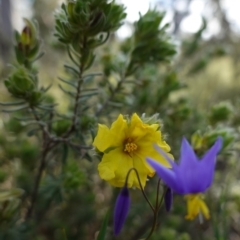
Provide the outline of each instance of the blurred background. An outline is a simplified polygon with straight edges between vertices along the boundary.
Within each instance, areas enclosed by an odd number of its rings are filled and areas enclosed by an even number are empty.
[[[218,159],[217,170],[213,186],[206,196],[211,213],[211,220],[201,225],[198,220],[191,222],[184,220],[186,208],[184,200],[180,196],[175,196],[172,212],[168,215],[163,208],[160,213],[160,226],[152,238],[154,240],[214,240],[240,240],[240,169],[239,158],[240,144],[239,140],[240,106],[240,0],[156,0],[146,1],[123,0],[118,2],[126,6],[127,17],[124,25],[111,37],[108,47],[99,49],[99,55],[108,56],[109,52],[116,55],[119,48],[133,34],[133,23],[151,7],[166,13],[162,25],[169,23],[167,31],[176,47],[177,52],[169,65],[150,67],[139,77],[139,91],[133,96],[128,96],[124,101],[131,105],[123,111],[130,114],[134,112],[152,114],[158,111],[164,124],[164,134],[177,160],[181,136],[186,135],[201,156],[202,144],[217,135],[224,135],[228,148]],[[64,169],[65,173],[64,177],[55,177],[58,160],[53,161],[49,168],[50,175],[45,178],[41,186],[37,214],[37,225],[32,231],[34,238],[18,237],[31,229],[30,225],[21,225],[24,205],[20,212],[16,210],[24,199],[18,190],[10,190],[14,187],[24,190],[26,194],[30,192],[31,175],[35,168],[34,162],[40,152],[36,138],[29,133],[26,137],[26,128],[8,113],[1,113],[0,124],[0,181],[2,190],[9,190],[8,195],[0,193],[1,210],[0,217],[0,239],[32,239],[36,240],[65,239],[71,240],[84,239],[93,239],[100,227],[103,218],[108,208],[112,206],[118,192],[100,179],[96,172],[98,160],[77,162],[78,156],[72,153]],[[32,18],[38,22],[44,57],[37,63],[41,84],[45,86],[52,84],[53,88],[49,97],[59,104],[58,111],[63,114],[68,108],[68,101],[62,101],[64,95],[57,87],[57,77],[64,73],[62,66],[68,59],[63,46],[54,37],[54,13],[63,1],[57,0],[0,0],[0,102],[7,101],[10,97],[4,86],[3,81],[10,71],[9,63],[13,61],[13,29],[21,31],[24,25],[23,18]],[[127,222],[122,234],[118,239],[140,239],[149,226],[150,212],[146,203],[140,200],[140,192],[131,190],[132,206]],[[99,57],[96,69],[107,68],[103,57]],[[150,187],[145,190],[153,201],[154,189]],[[157,99],[153,101],[148,95],[156,90]],[[153,74],[161,80],[150,79]],[[157,183],[155,178],[151,182],[154,187]],[[109,239],[113,239],[109,233]],[[110,219],[109,228],[112,224]]]

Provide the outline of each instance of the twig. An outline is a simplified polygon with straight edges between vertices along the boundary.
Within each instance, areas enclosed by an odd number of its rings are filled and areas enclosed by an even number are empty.
[[[36,201],[38,193],[38,190],[39,186],[43,171],[44,171],[46,163],[46,159],[49,149],[50,148],[46,147],[43,150],[42,156],[40,164],[35,181],[33,191],[30,200],[30,205],[27,211],[26,218],[27,219],[29,219],[31,217]]]
[[[110,95],[107,99],[102,105],[101,108],[96,111],[95,115],[97,118],[100,114],[106,107],[113,98],[117,92],[121,89],[122,85],[125,80],[125,74],[123,74],[123,75],[118,83],[116,87],[111,93]]]
[[[79,149],[79,148],[84,149],[89,149],[92,147],[88,146],[84,146],[75,144],[70,141],[69,137],[72,132],[76,129],[78,112],[79,104],[79,100],[81,91],[81,87],[83,82],[82,74],[84,69],[84,64],[80,64],[82,65],[79,68],[79,79],[77,87],[77,91],[75,99],[75,103],[72,121],[72,123],[69,129],[63,136],[58,138],[58,137],[53,136],[49,131],[50,130],[51,132],[51,124],[46,125],[48,126],[43,126],[37,113],[34,108],[35,107],[29,106],[33,114],[35,119],[40,127],[42,131],[42,136],[43,140],[42,145],[42,154],[41,158],[40,163],[34,184],[33,192],[32,193],[30,197],[30,205],[27,211],[25,219],[29,219],[31,216],[37,199],[38,191],[41,179],[43,172],[45,169],[47,158],[48,153],[55,147],[60,143],[64,142],[69,144],[69,145]],[[49,119],[52,119],[53,115],[52,111]],[[85,38],[84,42],[87,40]]]

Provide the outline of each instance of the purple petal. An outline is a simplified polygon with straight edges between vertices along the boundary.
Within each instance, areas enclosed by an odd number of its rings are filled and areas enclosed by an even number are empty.
[[[196,156],[194,151],[192,147],[186,139],[187,138],[183,138],[182,140],[181,149],[181,154],[179,166],[177,173],[177,178],[181,181],[183,190],[182,194],[193,193],[201,192],[202,186],[202,170],[200,167],[200,163],[197,157]]]
[[[168,213],[171,209],[173,200],[173,193],[171,189],[172,188],[167,188],[166,192],[164,197],[165,207]]]
[[[129,210],[130,204],[130,199],[129,192],[127,187],[123,187],[116,201],[114,212],[114,235],[117,236],[120,232],[123,226],[127,216]]]
[[[181,152],[182,157],[179,168],[179,174],[178,178],[181,179],[184,187],[184,194],[192,193],[196,193],[203,192],[211,185],[213,177],[214,172],[215,162],[216,156],[222,145],[222,141],[220,137],[214,145],[205,155],[202,160],[196,160],[196,156],[194,159],[193,156],[194,152],[191,153],[190,148],[189,150],[190,145],[185,148],[187,149],[183,148],[183,152]],[[185,156],[184,151],[186,151],[186,155]]]
[[[178,193],[180,193],[182,191],[181,188],[181,184],[178,184],[174,170],[169,169],[155,161],[149,158],[146,158],[147,161],[150,165],[157,173],[160,178],[171,188]]]
[[[216,161],[216,157],[218,153],[221,149],[222,148],[223,140],[221,137],[218,137],[218,138],[214,144],[207,152],[203,157],[201,161],[200,162],[200,168],[203,169],[204,169],[204,174],[203,183],[202,183],[205,188],[208,188],[211,184],[213,180],[214,172]]]
[[[172,167],[173,168],[177,167],[176,166],[176,163],[172,160],[174,159],[172,159],[167,155],[165,151],[162,150],[159,146],[155,145],[154,144],[154,148],[167,160]]]
[[[179,166],[183,168],[187,167],[190,164],[194,166],[198,163],[198,158],[196,156],[194,151],[192,147],[186,139],[187,138],[183,137],[181,147],[181,153]]]

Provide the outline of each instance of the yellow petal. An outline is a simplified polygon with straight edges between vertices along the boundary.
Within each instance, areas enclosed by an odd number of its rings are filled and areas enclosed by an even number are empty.
[[[139,139],[140,138],[146,134],[146,131],[147,125],[143,123],[141,119],[140,119],[136,113],[135,112],[132,116],[129,127],[128,132],[128,137],[130,137],[135,140]]]
[[[155,173],[150,169],[149,168],[144,157],[139,156],[135,154],[133,156],[133,167],[137,170],[142,187],[144,188],[146,184],[147,176]],[[136,174],[134,173],[133,185],[140,189],[140,185]]]
[[[125,133],[127,129],[127,124],[126,120],[124,120],[122,115],[120,114],[117,120],[114,122],[113,123],[110,129],[105,125],[99,124],[98,127],[98,132],[94,140],[93,145],[94,146],[101,152],[103,152],[111,147],[121,147],[125,137]]]
[[[146,158],[147,157],[149,157],[155,160],[165,166],[170,168],[171,166],[165,158],[156,150],[155,151],[154,144],[155,144],[160,147],[163,151],[165,151],[168,156],[172,159],[173,159],[173,156],[169,153],[170,149],[169,145],[164,141],[161,141],[160,135],[160,131],[156,131],[151,134],[149,134],[145,136],[137,142],[138,150],[138,154]],[[154,171],[147,163],[149,170],[150,168],[153,173]]]
[[[158,145],[163,151],[168,152],[170,151],[170,147],[162,139],[161,133],[158,129],[160,125],[156,124],[149,125],[143,122],[135,112],[131,118],[130,122],[127,122],[121,114],[119,116],[116,121],[112,124],[110,129],[103,125],[99,125],[98,133],[93,144],[99,151],[104,152],[103,158],[98,167],[99,173],[101,178],[107,181],[114,186],[120,187],[124,186],[127,174],[133,166],[138,172],[141,184],[144,187],[146,183],[147,177],[151,177],[155,174],[155,170],[146,162],[146,157],[150,157],[170,168],[170,164],[153,148],[154,144]],[[128,179],[128,188],[133,186],[140,188],[139,182],[135,172],[132,171]],[[105,151],[111,147],[111,151]],[[167,154],[172,158],[173,158],[171,154]],[[127,145],[130,148],[126,148]]]
[[[98,168],[99,174],[101,178],[107,181],[112,185],[118,187],[123,187],[125,183],[126,177],[128,172],[133,166],[133,162],[131,157],[127,154],[123,152],[119,149],[115,149],[108,153],[109,154],[104,154],[104,155],[101,162],[99,163]],[[133,185],[133,173],[131,173],[128,180],[128,187],[132,187]]]
[[[109,147],[109,141],[108,143],[107,138],[110,134],[110,131],[108,127],[104,125],[100,124],[98,124],[98,132],[94,140],[93,145],[94,146],[101,152],[105,152],[103,151]]]

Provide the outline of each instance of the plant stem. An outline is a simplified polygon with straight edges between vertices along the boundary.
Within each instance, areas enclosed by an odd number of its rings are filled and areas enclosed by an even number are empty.
[[[155,212],[155,210],[148,198],[145,192],[144,191],[144,190],[141,183],[139,175],[136,169],[135,168],[131,168],[128,172],[127,176],[126,177],[125,186],[127,186],[127,184],[128,178],[132,170],[133,171],[137,174],[136,175],[140,186],[140,188],[145,199],[149,205],[153,212]]]
[[[120,90],[125,79],[125,75],[123,75],[118,83],[116,87],[111,93],[109,97],[107,99],[102,105],[101,108],[96,111],[95,115],[97,118],[100,114],[106,107],[113,98],[118,91]]]
[[[76,130],[77,120],[79,104],[79,100],[81,92],[81,88],[83,83],[83,79],[84,63],[81,63],[79,67],[79,78],[77,86],[77,92],[75,98],[75,102],[73,114],[72,123],[70,127],[66,133],[61,137],[66,138],[75,130]],[[83,49],[86,44],[86,38],[84,38],[83,43]]]
[[[27,219],[29,219],[31,217],[36,201],[38,193],[38,190],[39,186],[43,171],[44,171],[46,163],[46,158],[49,151],[48,147],[47,149],[46,147],[43,151],[41,159],[40,164],[35,181],[32,194],[30,200],[30,205],[27,211],[26,218]]]
[[[156,228],[158,215],[159,209],[163,201],[166,191],[164,191],[164,192],[159,203],[158,204],[158,199],[160,184],[161,179],[159,179],[158,182],[157,189],[157,193],[155,206],[156,206],[154,213],[154,217],[152,227],[150,232],[146,238],[145,239],[145,240],[149,240],[155,229]]]

